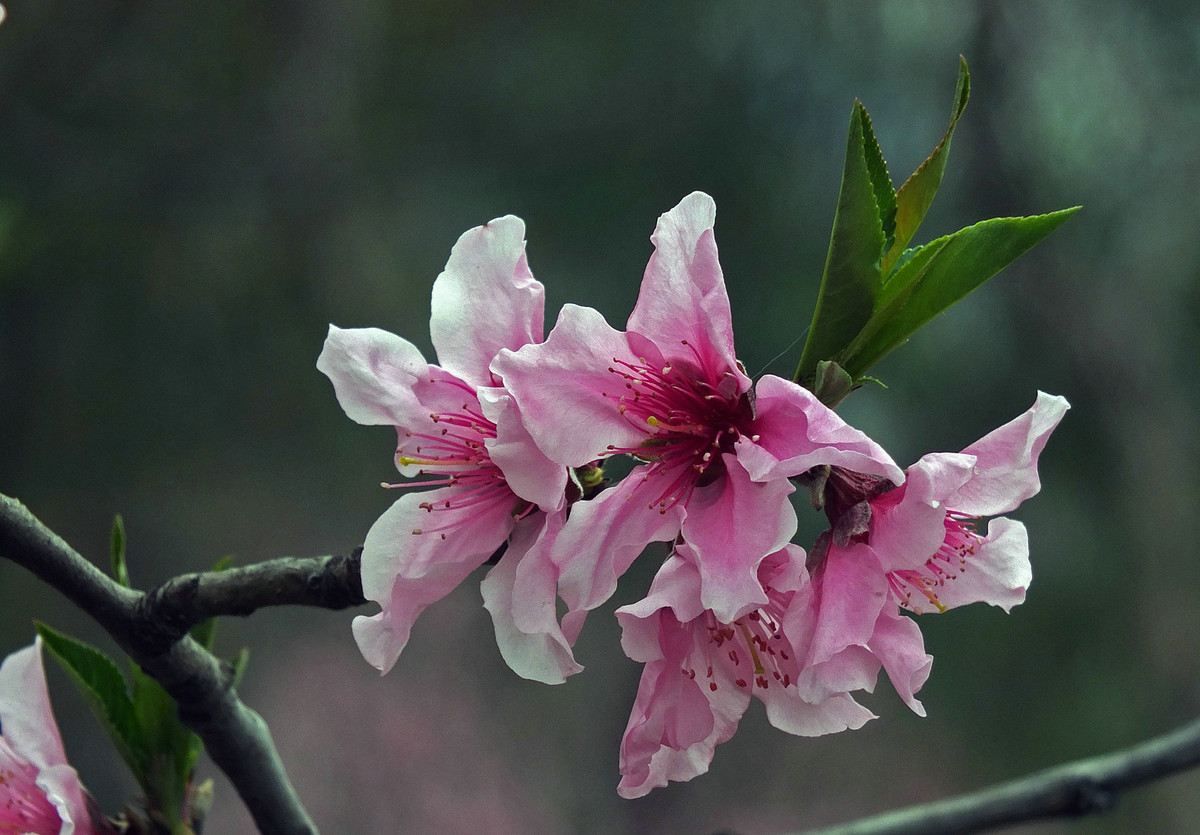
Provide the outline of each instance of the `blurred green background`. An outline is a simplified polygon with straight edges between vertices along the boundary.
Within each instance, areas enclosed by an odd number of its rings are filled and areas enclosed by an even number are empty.
[[[857,393],[842,409],[906,465],[928,450],[957,450],[1030,406],[1037,388],[1068,396],[1074,407],[1042,457],[1043,493],[1014,514],[1030,527],[1035,577],[1027,603],[1010,615],[980,606],[920,620],[935,669],[922,694],[930,718],[911,716],[884,680],[868,703],[881,717],[860,731],[809,741],[771,730],[756,703],[706,776],[629,803],[616,797],[618,747],[640,670],[621,654],[611,608],[644,592],[655,560],[643,560],[584,632],[577,654],[588,670],[557,689],[521,681],[502,665],[474,581],[425,613],[396,669],[382,680],[356,654],[346,613],[273,610],[223,625],[222,651],[253,650],[243,696],[268,719],[299,790],[325,833],[443,832],[766,833],[797,829],[947,795],[1138,741],[1200,714],[1200,561],[1193,540],[1200,485],[1198,344],[1200,301],[1200,6],[1190,2],[692,2],[573,4],[549,2],[157,3],[11,0],[0,45],[0,491],[17,497],[91,559],[103,563],[112,514],[125,514],[134,582],[145,586],[233,553],[239,561],[349,551],[388,504],[393,433],[346,420],[314,364],[328,324],[387,327],[428,351],[429,288],[460,232],[506,212],[526,219],[530,266],[547,287],[549,319],[566,300],[596,306],[619,328],[635,300],[655,219],[694,188],[713,194],[740,355],[750,370],[791,374],[817,291],[853,98],[865,101],[897,185],[937,142],[949,112],[959,52],[970,61],[975,93],[955,139],[945,183],[918,243],[986,217],[1086,206],[1063,229],[875,369],[890,388]],[[1038,833],[1190,832],[1200,830],[1200,772],[1127,795],[1110,817],[1018,829]],[[35,618],[110,648],[91,622],[25,572],[0,560],[0,653],[29,643]],[[133,789],[67,679],[52,669],[52,689],[72,759],[109,812]],[[205,762],[218,784],[211,833],[251,831],[229,785]]]

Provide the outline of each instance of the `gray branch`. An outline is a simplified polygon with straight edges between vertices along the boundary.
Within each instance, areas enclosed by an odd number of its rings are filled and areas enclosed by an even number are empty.
[[[151,651],[141,629],[145,622],[140,606],[144,594],[121,586],[87,561],[15,499],[0,495],[0,556],[21,565],[66,596],[97,621],[146,672],[155,678],[178,703],[180,719],[201,737],[212,760],[224,771],[248,808],[260,832],[270,835],[314,835],[317,831],[289,781],[264,720],[239,699],[232,683],[232,671],[188,636],[159,651]]]
[[[264,721],[237,698],[228,668],[186,635],[192,626],[219,615],[247,615],[265,606],[294,604],[336,609],[363,604],[358,550],[348,556],[279,559],[228,571],[191,574],[175,577],[145,594],[124,588],[79,555],[18,502],[0,494],[0,555],[20,564],[71,599],[106,629],[142,668],[157,679],[179,704],[181,719],[202,738],[212,759],[229,777],[263,833],[313,833],[317,832],[289,783]],[[1175,731],[1125,750],[1062,765],[978,792],[811,832],[815,835],[884,835],[970,833],[1043,818],[1077,816],[1111,809],[1121,791],[1200,765],[1200,723],[1200,719]]]
[[[328,556],[309,558],[286,557],[217,572],[192,573],[173,578],[147,592],[137,603],[138,632],[146,650],[152,652],[165,651],[193,627],[213,617],[234,615],[246,616],[266,606],[304,605],[336,610],[366,604],[361,585],[360,558],[362,548],[358,548],[348,556]]]
[[[944,835],[976,832],[1022,822],[1055,817],[1071,817],[1111,810],[1120,792],[1200,765],[1200,719],[1176,730],[1127,749],[1065,764],[977,792],[941,801],[911,807],[843,825],[812,831],[809,835]]]

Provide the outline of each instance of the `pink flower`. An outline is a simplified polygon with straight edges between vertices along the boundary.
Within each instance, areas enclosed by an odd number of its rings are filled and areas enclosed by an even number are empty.
[[[495,620],[499,646],[509,665],[526,677],[555,683],[579,669],[555,620],[551,597],[548,614],[530,605],[519,619],[513,609],[512,585],[520,575],[531,589],[553,584],[556,574],[549,562],[523,559],[531,547],[557,532],[566,507],[567,470],[542,455],[522,424],[516,405],[488,364],[501,348],[516,349],[542,340],[543,288],[529,272],[524,249],[524,223],[508,215],[462,234],[433,288],[430,333],[441,365],[429,365],[411,342],[379,329],[342,330],[332,325],[316,367],[332,380],[337,397],[348,416],[359,423],[393,425],[398,431],[395,463],[403,476],[431,475],[434,479],[387,486],[398,488],[434,488],[422,493],[406,491],[368,531],[362,554],[363,594],[383,607],[377,615],[356,617],[352,629],[363,656],[383,672],[391,668],[407,642],[413,622],[428,605],[443,597],[506,544],[502,559],[485,582],[485,598]]]
[[[40,835],[89,835],[95,832],[77,773],[67,762],[63,744],[51,708],[45,680],[40,635],[32,645],[9,655],[0,666],[0,832]]]
[[[627,798],[640,797],[670,781],[686,781],[707,771],[716,745],[731,738],[753,695],[764,703],[769,721],[779,729],[805,737],[859,728],[874,716],[845,694],[832,694],[819,702],[808,701],[797,686],[809,638],[806,631],[794,632],[796,609],[805,610],[811,595],[803,550],[791,544],[760,561],[757,576],[768,600],[730,623],[723,621],[700,602],[701,576],[687,545],[680,545],[659,571],[645,600],[616,610],[623,630],[622,643],[628,656],[645,664],[635,704],[621,745],[619,794]]]
[[[906,482],[898,489],[834,469],[826,486],[827,510],[835,524],[823,547],[814,548],[813,640],[800,685],[810,699],[856,689],[864,681],[872,681],[882,664],[899,695],[920,716],[925,711],[914,695],[928,676],[931,657],[926,655],[916,622],[900,614],[901,607],[916,613],[940,612],[974,602],[986,602],[1008,611],[1023,600],[1032,577],[1026,529],[1019,521],[995,517],[981,534],[981,518],[1009,512],[1041,489],[1036,462],[1049,437],[1069,407],[1065,399],[1039,392],[1035,404],[1025,413],[958,453],[930,453],[908,469]]]
[[[570,468],[623,452],[643,462],[615,487],[575,506],[553,545],[552,561],[559,571],[559,593],[569,608],[562,625],[569,636],[577,633],[584,615],[612,595],[618,578],[649,542],[674,540],[681,531],[700,573],[700,603],[724,623],[768,602],[757,572],[764,557],[783,548],[796,530],[796,517],[788,498],[793,489],[787,478],[826,463],[902,481],[903,474],[879,446],[851,427],[799,385],[768,374],[754,386],[735,356],[730,311],[713,233],[715,207],[711,198],[697,191],[661,217],[652,239],[656,248],[645,271],[639,299],[624,333],[611,329],[596,310],[566,304],[547,342],[501,351],[490,367],[502,376],[537,446],[549,459]]]

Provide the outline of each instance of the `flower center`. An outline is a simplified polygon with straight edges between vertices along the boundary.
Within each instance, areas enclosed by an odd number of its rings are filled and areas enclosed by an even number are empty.
[[[59,833],[63,821],[43,790],[36,785],[37,768],[12,749],[4,738],[0,736],[0,835],[22,835],[26,833]]]
[[[941,613],[947,609],[937,596],[937,589],[952,581],[964,572],[970,559],[982,546],[982,538],[975,529],[978,519],[948,513],[944,519],[945,538],[936,553],[919,569],[907,569],[888,573],[888,580],[893,593],[900,604],[918,614],[922,613],[921,602],[914,600],[914,592],[925,598]]]
[[[511,503],[519,508],[518,516],[522,517],[533,511],[536,506],[517,497],[508,486],[504,474],[490,458],[484,442],[496,438],[496,425],[481,414],[477,403],[464,402],[458,410],[430,413],[430,419],[441,431],[427,433],[404,431],[405,440],[396,451],[396,461],[399,466],[420,465],[417,475],[437,475],[443,477],[399,484],[382,484],[385,488],[402,489],[441,486],[459,488],[451,493],[443,493],[437,502],[424,502],[419,505],[429,513],[472,509],[476,512],[485,512],[502,503]],[[439,533],[442,539],[446,539],[446,530],[462,522],[462,516],[456,513],[453,520],[445,524],[414,529],[413,534]]]
[[[727,372],[717,381],[706,381],[691,367],[677,367],[668,362],[660,366],[651,366],[644,357],[633,363],[614,358],[608,370],[621,381],[623,389],[617,393],[604,392],[603,396],[615,401],[618,412],[646,438],[637,445],[626,447],[608,446],[608,454],[629,454],[649,465],[642,477],[661,479],[662,492],[650,503],[664,513],[676,504],[687,502],[695,488],[711,484],[724,475],[723,453],[732,452],[737,439],[752,429],[753,409],[748,395],[736,393],[732,374]]]
[[[702,667],[710,692],[719,690],[719,682],[714,676],[714,669],[724,668],[737,687],[768,689],[772,682],[786,688],[794,681],[795,662],[789,652],[789,645],[782,632],[781,619],[785,606],[769,586],[767,590],[769,602],[763,607],[747,614],[730,624],[719,623],[711,611],[707,611],[697,619],[706,632],[687,661],[701,661],[695,666],[682,666],[680,672],[695,680],[697,667]]]

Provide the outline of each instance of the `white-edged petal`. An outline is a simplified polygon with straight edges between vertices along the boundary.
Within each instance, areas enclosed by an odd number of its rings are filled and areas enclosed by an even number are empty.
[[[543,341],[544,289],[529,270],[525,251],[524,222],[510,214],[465,232],[455,244],[444,270],[436,279],[432,290],[430,332],[440,365],[475,386],[493,386],[498,384],[487,367],[502,348],[517,350],[524,345]]]

